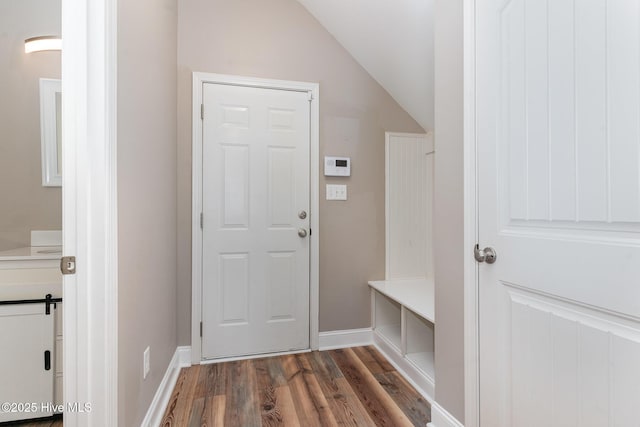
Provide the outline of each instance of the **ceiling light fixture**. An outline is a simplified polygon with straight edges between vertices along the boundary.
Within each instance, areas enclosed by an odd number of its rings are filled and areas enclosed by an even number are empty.
[[[62,41],[60,37],[56,36],[41,36],[39,37],[35,37],[29,38],[25,40],[25,53],[30,53],[39,51],[56,50],[62,50]]]

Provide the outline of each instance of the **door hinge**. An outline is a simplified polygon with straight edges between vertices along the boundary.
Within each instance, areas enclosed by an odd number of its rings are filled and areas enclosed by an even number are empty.
[[[62,274],[65,275],[71,275],[76,273],[76,260],[75,256],[66,256],[61,258],[60,263],[60,269]]]
[[[200,325],[200,337],[204,336],[203,335],[203,324],[201,320]]]
[[[200,216],[200,226],[202,230],[203,228],[203,214],[201,211]]]
[[[308,100],[311,102],[313,99],[313,94],[310,90],[308,93]]]
[[[204,104],[201,104],[201,120],[204,120]]]

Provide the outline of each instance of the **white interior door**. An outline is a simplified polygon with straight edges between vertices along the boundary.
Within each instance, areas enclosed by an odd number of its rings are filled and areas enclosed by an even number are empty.
[[[203,89],[203,178],[202,319],[203,323],[202,358],[206,359],[309,348],[309,205],[310,95],[305,92],[205,83]]]
[[[493,246],[497,252],[496,264],[480,264],[480,423],[487,427],[548,425],[553,426],[640,426],[640,3],[635,0],[478,0],[476,4],[477,115],[480,246]]]

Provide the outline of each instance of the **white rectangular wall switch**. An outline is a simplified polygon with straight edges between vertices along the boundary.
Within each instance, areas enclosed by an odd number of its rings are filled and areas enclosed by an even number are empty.
[[[326,184],[326,200],[336,200],[347,201],[347,185],[338,185]]]

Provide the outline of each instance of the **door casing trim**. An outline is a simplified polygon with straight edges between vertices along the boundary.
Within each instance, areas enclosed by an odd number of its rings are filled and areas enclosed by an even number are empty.
[[[310,229],[314,232],[310,237],[310,324],[310,350],[319,349],[319,237],[320,233],[319,222],[319,106],[319,83],[314,83],[266,79],[240,76],[194,72],[192,82],[193,105],[192,114],[192,301],[192,310],[191,358],[192,364],[200,364],[202,360],[202,343],[200,335],[200,323],[202,319],[202,230],[200,226],[200,212],[202,212],[202,145],[203,123],[201,119],[201,106],[203,102],[203,84],[209,83],[306,92],[311,94],[310,109]]]
[[[472,248],[478,242],[479,229],[478,218],[477,144],[476,127],[476,0],[463,0],[463,13],[461,31],[463,31],[463,124],[464,128],[463,145],[464,178],[463,182],[464,202],[464,340],[464,375],[465,427],[480,427],[480,422],[479,317],[479,296],[478,292],[479,280],[478,265],[474,258]]]
[[[77,274],[63,276],[63,289],[64,336],[63,345],[63,387],[65,404],[92,405],[89,411],[65,411],[64,422],[66,427],[87,426],[113,426],[118,424],[118,252],[117,139],[117,0],[64,0],[62,4],[62,83],[64,95],[62,99],[63,153],[63,256],[77,256]]]

